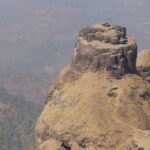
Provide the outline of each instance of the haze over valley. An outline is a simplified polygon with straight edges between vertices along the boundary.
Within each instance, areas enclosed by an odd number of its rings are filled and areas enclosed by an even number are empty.
[[[0,133],[7,136],[0,136],[0,150],[7,150],[17,142],[18,134],[22,139],[17,143],[17,147],[13,147],[14,150],[24,150],[27,144],[29,139],[31,143],[28,149],[33,149],[33,136],[36,119],[40,113],[44,104],[45,97],[49,86],[62,68],[71,62],[75,41],[78,35],[80,29],[86,26],[90,26],[98,22],[108,22],[111,24],[125,26],[127,29],[127,34],[135,37],[138,45],[138,51],[146,48],[150,48],[150,0],[79,0],[81,1],[73,0],[1,0],[0,3],[0,124]],[[26,107],[18,109],[15,107],[21,107],[21,103]],[[25,117],[23,113],[29,115],[29,117]],[[8,124],[8,130],[4,127]],[[14,137],[10,141],[9,136]],[[20,126],[18,122],[22,122]],[[8,140],[10,144],[7,146]],[[31,122],[31,127],[28,126]],[[13,117],[14,122],[11,121]],[[21,113],[21,109],[24,111]],[[15,129],[16,123],[18,123]],[[32,105],[33,111],[31,108]]]

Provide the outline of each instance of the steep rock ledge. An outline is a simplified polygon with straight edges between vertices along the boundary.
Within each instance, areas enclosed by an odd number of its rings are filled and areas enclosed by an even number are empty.
[[[137,45],[134,39],[126,36],[126,27],[108,25],[110,24],[106,23],[104,24],[97,24],[91,27],[89,27],[82,29],[81,30],[75,46],[73,58],[72,63],[72,67],[80,71],[90,70],[94,71],[98,71],[102,69],[106,69],[111,72],[111,74],[117,78],[123,76],[124,74],[131,73],[135,73],[136,71],[136,65],[137,49]]]

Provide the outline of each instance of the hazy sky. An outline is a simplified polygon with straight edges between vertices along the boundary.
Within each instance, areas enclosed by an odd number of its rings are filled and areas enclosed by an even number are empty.
[[[109,22],[113,24],[119,24],[127,27],[128,34],[136,37],[138,44],[139,50],[145,48],[150,48],[150,1],[148,0],[79,0],[81,1],[73,0],[1,0],[0,3],[0,70],[38,71],[39,71],[50,66],[55,69],[60,68],[66,64],[70,61],[76,37],[78,33],[80,28],[86,26],[99,22]]]

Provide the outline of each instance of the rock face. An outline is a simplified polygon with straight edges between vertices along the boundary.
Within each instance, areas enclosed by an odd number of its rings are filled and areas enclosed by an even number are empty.
[[[60,73],[57,79],[49,89],[47,97],[45,102],[46,104],[43,111],[38,119],[35,131],[36,150],[150,150],[149,140],[150,142],[150,85],[148,80],[137,73],[136,72],[136,65],[137,47],[134,39],[126,37],[126,30],[124,27],[116,26],[112,26],[107,23],[105,24],[98,24],[88,28],[82,29],[77,40],[71,65],[63,69]],[[140,59],[144,60],[142,54]]]
[[[137,60],[137,67],[142,77],[149,77],[150,75],[150,50],[146,49],[144,50],[142,50],[139,54]]]
[[[91,27],[88,27],[81,30],[79,34],[74,51],[74,56],[72,62],[72,66],[76,69],[80,70],[81,71],[90,70],[97,71],[104,68],[110,71],[113,76],[118,77],[125,75],[123,74],[131,73],[135,73],[136,71],[136,64],[137,50],[137,46],[135,40],[132,38],[127,38],[126,33],[126,29],[125,27],[117,26],[112,26],[107,23],[103,24],[97,24]]]

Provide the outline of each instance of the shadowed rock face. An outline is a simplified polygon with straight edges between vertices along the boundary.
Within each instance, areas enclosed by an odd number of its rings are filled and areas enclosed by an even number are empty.
[[[137,70],[136,69],[137,45],[134,39],[126,37],[126,29],[125,27],[117,26],[112,26],[107,23],[103,24],[97,24],[91,27],[89,27],[82,29],[81,30],[75,46],[73,59],[72,62],[72,67],[73,67],[78,70],[82,71],[89,70],[98,71],[101,69],[106,69],[111,72],[112,75],[118,78],[128,73],[133,73]]]

